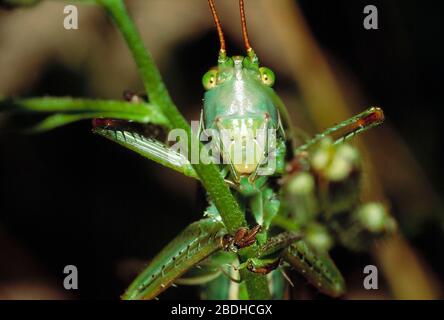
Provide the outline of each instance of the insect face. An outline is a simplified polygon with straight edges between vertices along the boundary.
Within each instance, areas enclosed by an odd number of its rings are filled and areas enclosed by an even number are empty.
[[[255,172],[263,159],[267,155],[268,129],[278,129],[278,114],[271,96],[272,89],[269,85],[274,81],[272,72],[268,69],[261,68],[248,57],[234,56],[219,64],[218,69],[212,69],[203,76],[203,86],[207,89],[204,100],[204,120],[206,128],[218,130],[222,142],[222,154],[226,163],[231,164],[236,176],[249,175]]]
[[[208,129],[213,129],[217,130],[222,141],[220,150],[225,163],[229,163],[235,182],[239,183],[241,176],[247,176],[252,182],[258,174],[260,168],[266,163],[276,169],[276,164],[264,160],[271,158],[276,159],[275,155],[269,158],[269,150],[275,152],[276,141],[269,139],[269,135],[278,136],[270,130],[277,130],[280,126],[279,116],[275,103],[276,95],[272,88],[275,81],[274,73],[268,68],[259,66],[259,61],[249,41],[243,0],[239,1],[243,40],[248,55],[228,57],[226,51],[226,45],[220,20],[217,14],[214,0],[208,0],[219,38],[220,46],[218,62],[218,66],[209,70],[203,77],[202,81],[205,91],[203,116],[204,126]],[[266,175],[274,174],[274,169],[266,171]]]

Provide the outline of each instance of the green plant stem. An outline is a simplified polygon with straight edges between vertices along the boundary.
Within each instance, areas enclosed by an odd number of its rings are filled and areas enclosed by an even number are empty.
[[[39,98],[0,99],[0,111],[30,112],[53,113],[69,113],[73,114],[94,113],[119,113],[132,116],[134,120],[142,122],[151,122],[160,125],[168,126],[168,121],[161,111],[155,105],[143,103],[135,103],[123,101],[92,99],[88,99],[65,97],[42,97]]]
[[[162,80],[160,73],[151,56],[146,49],[138,31],[133,21],[128,14],[127,10],[122,0],[100,0],[97,2],[101,3],[113,19],[118,28],[122,34],[131,52],[136,63],[146,90],[150,98],[150,102],[159,106],[174,128],[184,129],[187,133],[189,138],[189,151],[190,149],[192,136],[189,124],[178,110],[171,98]],[[241,227],[247,225],[245,216],[226,183],[224,181],[217,167],[213,164],[206,165],[199,163],[193,166],[203,185],[214,202],[219,212],[226,227],[230,233],[234,233]],[[261,277],[250,275],[244,275],[247,286],[250,299],[264,299],[269,297],[267,282],[265,277]]]
[[[158,125],[167,128],[172,128],[168,120],[159,109],[157,106],[144,103],[132,103],[123,101],[119,101],[92,99],[76,99],[68,97],[43,97],[41,98],[0,99],[0,111],[30,112],[47,114],[52,113],[47,118],[31,129],[27,132],[40,132],[49,130],[80,120],[98,118],[112,118],[136,121],[142,123],[149,123]]]
[[[270,295],[267,281],[266,276],[259,274],[253,273],[244,269],[240,271],[241,278],[245,280],[247,290],[248,294],[248,298],[251,300],[270,300]]]

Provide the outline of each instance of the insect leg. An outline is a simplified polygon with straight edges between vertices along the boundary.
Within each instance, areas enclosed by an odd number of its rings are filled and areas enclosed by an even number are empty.
[[[199,139],[200,137],[201,132],[205,130],[204,116],[203,109],[202,109],[200,113],[199,126],[197,136]]]
[[[117,135],[116,130],[113,130],[102,127],[95,127],[93,132],[102,136],[140,154],[145,157],[162,165],[170,168],[192,178],[199,179],[191,164],[185,156],[175,151],[173,151],[164,144],[156,140],[144,137],[140,135],[127,131],[120,131],[122,135]]]
[[[231,169],[231,173],[233,174],[235,181],[239,181],[239,176],[235,168],[233,162],[232,164],[231,157],[226,153],[224,146],[223,148],[222,146],[221,151],[223,155],[223,158],[228,160],[228,165],[229,165]],[[216,121],[216,125],[219,131],[225,132],[222,130],[226,130],[221,123],[220,118],[217,118]],[[223,142],[222,143],[223,145]]]
[[[281,252],[291,244],[301,239],[301,235],[293,232],[284,232],[271,238],[263,245],[259,249],[255,257],[249,259],[239,267],[242,268],[247,268],[251,272],[263,274],[267,274],[279,267],[281,260]]]
[[[222,223],[218,220],[211,218],[206,218],[191,224],[165,247],[158,254],[147,267],[131,284],[122,297],[126,300],[152,299],[172,285],[175,281],[191,268],[212,254],[221,249],[225,246],[226,237],[226,232]]]
[[[280,111],[279,113],[279,109],[277,110],[278,122],[278,127],[279,131],[281,134],[284,140],[286,140],[286,136],[285,129],[284,129],[282,121]]]
[[[226,245],[224,249],[228,251],[236,252],[240,249],[253,245],[256,241],[256,236],[259,232],[261,230],[261,226],[260,225],[256,225],[256,226],[249,230],[248,228],[244,227],[240,228],[236,233],[230,240],[230,241],[226,243]]]
[[[334,143],[341,143],[346,141],[361,133],[381,124],[384,120],[384,115],[382,109],[376,107],[372,107],[367,110],[332,127],[319,134],[318,134],[306,143],[296,148],[294,153],[299,153],[308,149],[315,144],[329,135],[334,139]]]
[[[245,233],[242,227],[236,234],[234,240],[234,244],[240,249],[251,245],[255,243],[256,239],[256,235],[258,234],[261,229],[261,225],[256,225],[250,230],[246,230]],[[241,234],[240,236],[237,234]]]
[[[304,241],[300,240],[290,245],[283,253],[283,259],[287,262],[300,273],[314,286],[321,292],[332,297],[338,297],[344,294],[346,290],[345,282],[340,272],[333,261],[327,253],[321,253],[314,250]]]
[[[249,181],[254,181],[256,178],[259,168],[265,157],[265,147],[269,142],[267,138],[267,133],[264,131],[268,128],[268,124],[270,119],[270,116],[267,112],[264,116],[263,128],[260,128],[260,130],[263,130],[265,136],[264,137],[264,146],[257,146],[258,144],[257,140],[255,138],[254,141],[257,147],[261,148],[263,149],[260,156],[262,158],[258,159],[258,164],[253,172],[249,177]]]
[[[277,258],[268,259],[264,259],[252,258],[248,260],[247,259],[246,265],[247,269],[251,272],[265,275],[268,274],[274,270],[278,268],[281,262],[281,258],[279,257],[275,257]]]
[[[219,277],[212,281],[202,286],[202,298],[210,300],[231,300],[240,298],[239,293],[240,289],[244,284],[239,277],[239,272],[233,266],[229,265],[225,265],[220,267],[222,273]]]
[[[264,245],[259,248],[257,255],[258,258],[265,257],[278,252],[284,249],[293,243],[301,239],[302,237],[300,233],[292,232],[284,232],[270,238]]]
[[[294,127],[292,123],[291,118],[289,114],[288,109],[284,103],[281,99],[277,94],[273,92],[270,97],[274,100],[273,101],[276,106],[279,113],[279,117],[281,120],[281,124],[284,129],[286,133],[286,137],[289,138],[293,148],[296,146],[296,136],[294,132]]]

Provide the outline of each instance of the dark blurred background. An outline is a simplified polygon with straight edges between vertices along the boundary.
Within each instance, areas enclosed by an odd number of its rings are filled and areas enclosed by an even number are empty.
[[[310,46],[318,48],[343,95],[351,113],[356,113],[372,105],[380,105],[386,113],[387,123],[369,134],[369,149],[374,157],[373,167],[409,246],[430,281],[437,287],[443,282],[444,262],[441,252],[444,237],[441,192],[444,186],[441,165],[443,160],[440,87],[443,69],[441,1],[375,1],[347,0],[327,1],[247,0],[246,5],[252,43],[263,64],[273,69],[277,76],[276,90],[286,102],[299,126],[312,133],[319,129],[340,120],[342,116],[334,101],[324,110],[311,105],[305,79],[313,78],[311,87],[317,83],[318,64],[302,59],[288,48],[295,48],[297,52],[310,52]],[[92,134],[89,120],[39,135],[25,135],[16,130],[36,121],[36,116],[0,116],[0,299],[31,298],[117,299],[138,269],[189,223],[199,218],[197,188],[194,182]],[[124,89],[140,91],[142,87],[129,54],[120,36],[101,9],[79,4],[79,30],[67,31],[63,29],[63,3],[44,2],[30,9],[0,10],[0,96],[40,96],[45,95],[106,98],[121,98]],[[173,99],[189,119],[198,120],[203,92],[200,82],[205,71],[216,63],[218,43],[206,0],[134,0],[127,2],[149,49],[158,63]],[[338,264],[351,284],[348,298],[400,298],[388,289],[383,277],[380,291],[371,294],[360,290],[363,264],[376,262],[372,254],[356,256],[338,249]],[[227,34],[229,54],[243,54],[236,0],[217,1],[222,22]],[[64,265],[77,265],[79,272],[79,290],[67,292],[62,287]],[[364,6],[375,4],[379,13],[379,30],[365,30],[362,25]],[[166,291],[162,298],[198,298],[196,287],[182,287]],[[303,16],[306,20],[294,25],[286,22]],[[285,10],[284,2],[298,13],[294,15]],[[313,42],[300,41],[306,34]],[[435,297],[441,297],[438,288],[434,288]],[[414,288],[415,275],[409,277]],[[325,83],[319,79],[320,89]],[[305,71],[297,66],[308,66]],[[339,120],[331,121],[338,114]]]

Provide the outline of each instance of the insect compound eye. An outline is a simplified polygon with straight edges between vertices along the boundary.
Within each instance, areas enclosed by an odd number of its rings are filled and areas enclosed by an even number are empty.
[[[214,69],[212,69],[205,73],[205,74],[202,79],[202,83],[205,90],[209,90],[215,87],[217,83],[217,77],[218,71]]]
[[[262,82],[266,85],[271,87],[272,86],[274,85],[275,81],[275,77],[274,73],[271,69],[264,67],[260,67],[259,70],[261,77]]]

